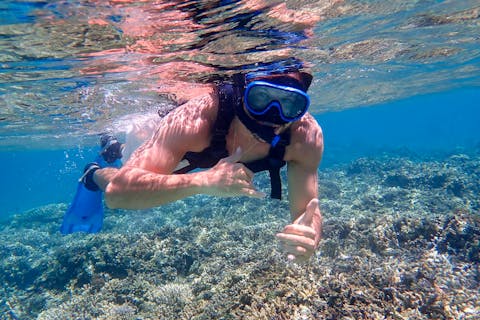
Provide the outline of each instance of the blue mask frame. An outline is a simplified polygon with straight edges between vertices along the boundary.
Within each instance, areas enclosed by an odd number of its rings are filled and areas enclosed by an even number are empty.
[[[266,81],[253,81],[247,85],[244,95],[244,104],[248,112],[253,116],[259,116],[264,115],[273,108],[276,108],[281,119],[286,123],[295,121],[301,118],[308,110],[310,103],[310,98],[308,94],[296,88],[274,84]],[[261,101],[263,97],[265,101]],[[264,95],[259,97],[259,94]]]

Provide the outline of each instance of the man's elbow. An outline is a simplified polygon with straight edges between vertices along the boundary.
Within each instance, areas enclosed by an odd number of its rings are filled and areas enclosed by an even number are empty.
[[[122,197],[117,191],[116,193],[113,187],[112,188],[111,183],[106,187],[105,194],[104,198],[106,206],[111,209],[117,209],[122,208]]]

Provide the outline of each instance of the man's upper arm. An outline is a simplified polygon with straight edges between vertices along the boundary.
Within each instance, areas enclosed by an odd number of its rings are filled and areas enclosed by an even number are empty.
[[[164,174],[171,174],[182,159],[186,152],[191,151],[201,151],[208,145],[210,137],[210,124],[211,112],[208,97],[201,97],[203,98],[194,99],[179,107],[164,117],[159,123],[159,127],[153,137],[138,148],[127,162],[124,167],[134,167],[141,168],[148,171]]]
[[[307,123],[309,125],[299,129],[299,133],[292,140],[293,145],[292,158],[288,163],[288,185],[290,208],[291,213],[294,218],[305,211],[306,206],[311,199],[318,197],[318,169],[323,153],[323,134],[321,129],[312,117],[311,121]]]

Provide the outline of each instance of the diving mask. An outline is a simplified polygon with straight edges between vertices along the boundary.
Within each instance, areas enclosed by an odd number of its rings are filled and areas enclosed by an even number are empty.
[[[289,123],[300,119],[307,111],[310,104],[310,99],[308,94],[299,89],[291,87],[272,83],[265,81],[253,81],[247,85],[244,95],[244,103],[247,110],[252,116],[258,120],[279,124]]]

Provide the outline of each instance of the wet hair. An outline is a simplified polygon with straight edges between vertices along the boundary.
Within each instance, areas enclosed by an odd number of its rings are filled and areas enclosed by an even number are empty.
[[[263,63],[253,66],[249,66],[250,71],[245,74],[244,79],[244,85],[255,80],[262,80],[281,85],[290,86],[306,92],[312,83],[313,77],[310,73],[304,71],[304,63],[298,59],[294,58],[290,58],[282,60],[267,63]]]
[[[298,89],[306,93],[311,84],[313,77],[309,73],[297,71],[298,72],[291,72],[287,74],[274,74],[267,76],[262,76],[249,79],[251,80],[246,81],[247,83],[256,80],[261,80],[266,81],[270,83],[279,85],[286,86]],[[300,80],[295,77],[294,74],[298,74],[300,79]]]

